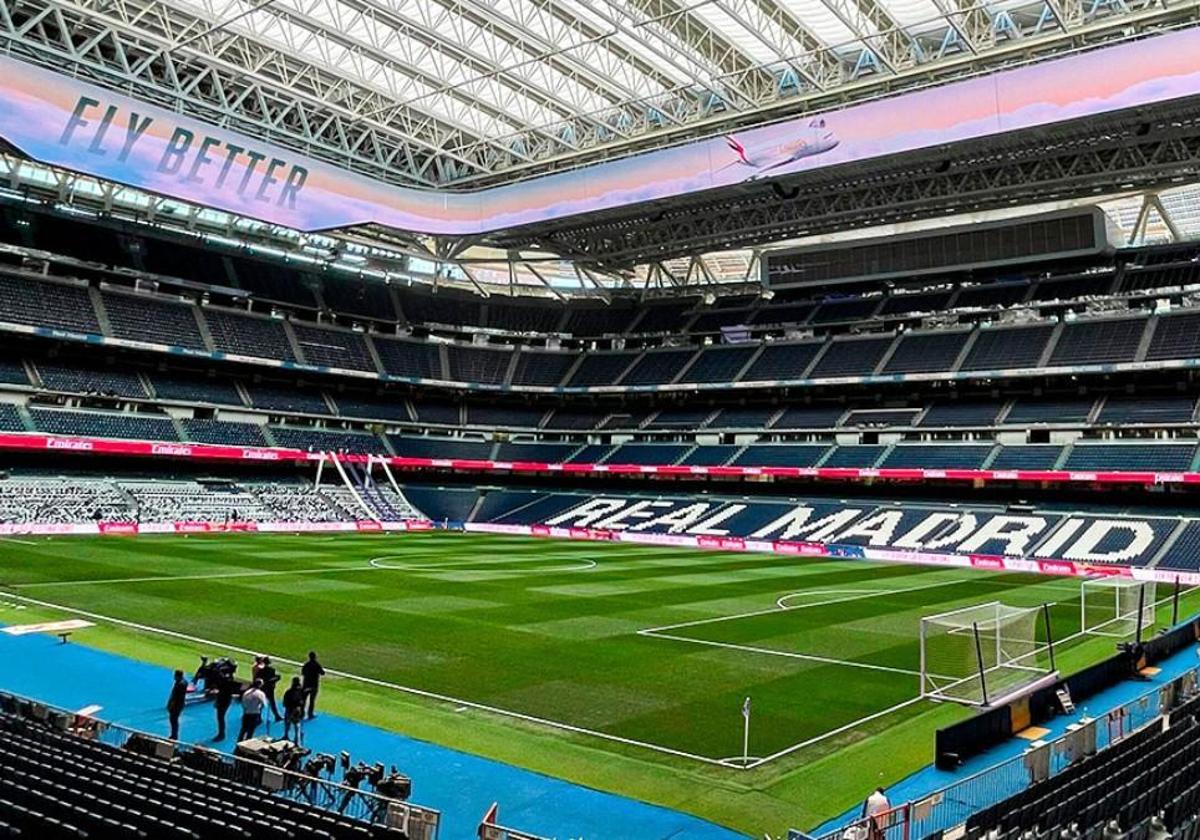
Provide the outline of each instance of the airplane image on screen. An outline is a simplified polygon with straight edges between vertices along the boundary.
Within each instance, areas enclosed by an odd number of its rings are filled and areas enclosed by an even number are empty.
[[[798,137],[779,144],[748,146],[732,135],[726,135],[727,144],[739,158],[725,167],[744,166],[754,170],[743,180],[753,180],[769,176],[779,169],[801,159],[825,153],[838,146],[839,142],[833,131],[828,129],[824,119],[813,119]]]

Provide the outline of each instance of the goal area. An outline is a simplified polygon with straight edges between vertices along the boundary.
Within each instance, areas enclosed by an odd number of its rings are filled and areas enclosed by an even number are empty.
[[[921,618],[920,626],[920,668],[922,696],[930,699],[986,706],[1010,697],[1054,672],[1054,656],[1048,606],[1014,607],[997,601]]]
[[[1125,639],[1141,638],[1153,629],[1156,619],[1156,585],[1154,581],[1140,581],[1127,578],[1103,577],[1082,580],[1081,585],[1081,632],[1085,634]]]

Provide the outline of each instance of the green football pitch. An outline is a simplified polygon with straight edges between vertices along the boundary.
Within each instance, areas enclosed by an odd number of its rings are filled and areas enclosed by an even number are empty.
[[[919,700],[919,624],[922,616],[995,601],[1029,607],[1050,603],[1060,671],[1074,670],[1113,652],[1113,639],[1080,635],[1080,582],[1073,579],[824,559],[431,532],[394,535],[255,535],[28,539],[0,541],[0,589],[11,596],[0,621],[11,622],[13,604],[24,604],[23,615],[87,612],[98,625],[77,635],[78,641],[190,670],[200,653],[257,651],[296,661],[311,647],[339,674],[327,691],[331,709],[390,728],[695,813],[755,834],[818,822],[856,801],[880,780],[891,781],[931,761],[934,729],[970,713],[962,707]],[[750,771],[729,767],[743,756],[742,703],[751,697]],[[1184,610],[1200,607],[1189,593]]]

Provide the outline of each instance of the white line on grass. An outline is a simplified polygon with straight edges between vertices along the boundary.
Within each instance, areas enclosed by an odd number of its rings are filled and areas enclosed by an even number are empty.
[[[663,746],[588,729],[563,722],[539,717],[382,680],[327,668],[327,674],[361,683],[397,691],[431,700],[490,713],[577,734],[590,736],[615,743],[641,748],[714,766],[723,766],[719,760]],[[149,625],[142,624],[12,593],[4,593],[9,597],[42,607],[66,612],[136,630],[165,636],[214,648],[250,655],[259,655],[264,651],[249,649]],[[285,664],[299,666],[302,662],[271,654],[272,659]]]
[[[456,566],[473,565],[477,568],[461,570],[485,572],[497,571],[522,574],[589,570],[598,567],[596,561],[582,559],[576,562],[584,565],[557,568],[519,569],[503,568],[501,564],[519,562],[508,558],[495,563],[496,568],[479,568],[479,564],[488,562],[477,560],[451,562],[441,565],[392,566],[378,561],[407,555],[380,555],[368,561],[367,565],[336,566],[302,569],[278,570],[255,570],[177,575],[164,575],[37,582],[9,585],[14,589],[46,588],[157,582],[216,580],[280,576],[375,571],[455,571]],[[546,558],[538,557],[524,562],[537,562]]]
[[[639,631],[639,635],[660,639],[665,639],[701,645],[816,662],[826,664],[915,676],[920,676],[920,672],[907,669],[801,653],[791,652],[768,648],[714,641],[647,631]]]
[[[655,634],[660,632],[729,621],[787,611],[808,609],[876,597],[930,589],[964,583],[962,579],[956,579],[897,589],[883,590],[874,590],[868,593],[851,596],[835,598],[797,606],[782,606],[778,604],[769,608],[744,613],[697,620],[645,629],[637,632],[644,635]],[[787,596],[779,600],[786,600]],[[801,593],[791,593],[797,595]]]
[[[24,545],[34,546],[39,545],[36,541],[21,539],[13,537],[0,537],[0,540],[17,543]]]

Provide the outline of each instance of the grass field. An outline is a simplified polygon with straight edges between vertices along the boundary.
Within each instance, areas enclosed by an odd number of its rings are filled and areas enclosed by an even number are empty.
[[[754,835],[820,822],[858,800],[876,783],[899,778],[932,760],[932,731],[968,713],[959,707],[919,701],[917,627],[921,615],[997,600],[1027,607],[1051,601],[1055,636],[1065,640],[1080,629],[1078,580],[829,560],[431,532],[399,535],[166,537],[4,540],[0,545],[0,589],[37,603],[28,612],[57,615],[59,606],[187,635],[155,635],[108,622],[80,634],[78,641],[189,669],[198,655],[226,646],[296,660],[315,647],[328,667],[376,682],[336,679],[327,692],[330,709],[403,732],[695,813]],[[1074,670],[1111,652],[1113,640],[1085,636],[1059,645],[1059,669]],[[750,754],[764,762],[748,772],[721,765],[742,755],[742,701],[753,698]],[[1200,607],[1190,594],[1184,606],[1191,612]]]

